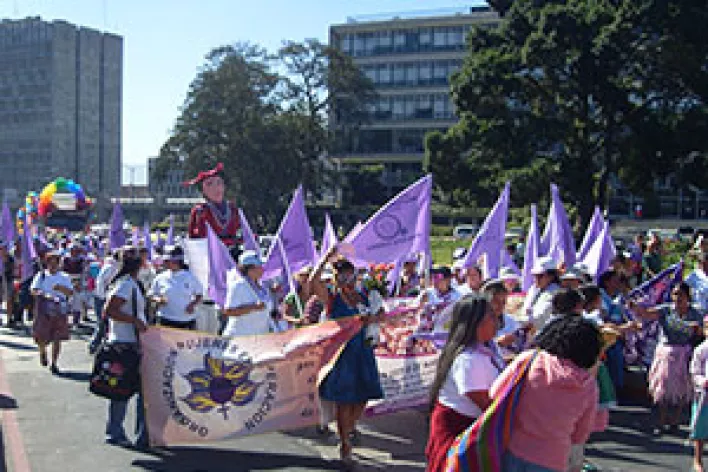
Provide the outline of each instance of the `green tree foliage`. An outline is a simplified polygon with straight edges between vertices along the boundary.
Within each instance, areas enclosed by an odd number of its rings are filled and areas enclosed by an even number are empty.
[[[619,0],[556,0],[552,1],[518,0],[512,4],[499,28],[474,28],[468,37],[469,53],[461,70],[452,78],[452,95],[460,117],[459,123],[444,135],[432,134],[426,142],[427,160],[441,189],[449,195],[464,190],[472,195],[497,193],[505,180],[513,180],[512,199],[518,203],[537,201],[548,192],[548,181],[555,181],[585,221],[596,204],[606,204],[609,176],[617,173],[636,193],[650,192],[652,178],[674,171],[678,161],[695,180],[704,179],[705,154],[693,152],[706,149],[706,98],[707,68],[706,41],[699,39],[705,29],[707,8],[699,1]],[[510,2],[498,2],[505,9]]]
[[[327,91],[329,86],[347,98],[340,108],[355,124],[357,112],[363,109],[373,87],[348,58],[315,40],[302,43],[288,42],[274,55],[257,46],[245,44],[216,48],[207,55],[205,63],[191,84],[171,135],[161,149],[157,172],[159,177],[164,177],[168,168],[179,166],[192,176],[223,161],[227,180],[228,198],[233,199],[254,218],[259,217],[269,227],[275,226],[287,205],[293,190],[302,182],[311,195],[318,196],[327,180],[324,158],[334,141],[327,127],[327,118],[339,105]]]

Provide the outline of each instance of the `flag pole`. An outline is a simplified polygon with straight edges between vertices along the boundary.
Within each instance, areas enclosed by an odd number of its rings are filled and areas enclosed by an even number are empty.
[[[290,293],[294,293],[295,297],[296,308],[297,308],[301,318],[304,318],[304,311],[302,303],[296,290],[295,291],[294,283],[291,272],[287,257],[280,237],[278,234],[277,239],[277,243],[283,263],[283,267],[286,273],[285,275],[288,281],[288,285],[290,289]]]

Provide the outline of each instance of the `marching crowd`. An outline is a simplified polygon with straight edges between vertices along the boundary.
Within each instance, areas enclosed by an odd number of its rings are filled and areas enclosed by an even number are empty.
[[[431,390],[430,431],[426,454],[429,471],[455,470],[455,460],[468,460],[474,449],[460,447],[461,441],[481,441],[484,435],[460,435],[501,413],[512,427],[501,457],[504,471],[566,471],[593,470],[593,465],[585,461],[583,449],[591,434],[605,429],[617,397],[622,395],[628,363],[646,365],[648,392],[658,408],[653,434],[659,436],[680,426],[685,408],[692,406],[691,437],[695,442],[694,468],[701,471],[703,442],[708,436],[708,407],[704,401],[708,383],[708,345],[704,340],[704,318],[708,305],[708,252],[701,252],[695,271],[671,289],[671,303],[645,307],[625,300],[628,291],[662,272],[662,242],[654,235],[646,243],[640,235],[628,250],[617,255],[609,269],[593,278],[582,265],[567,267],[550,257],[539,258],[532,269],[533,283],[517,313],[508,313],[508,296],[521,293],[521,279],[513,267],[502,267],[497,278],[487,280],[481,267],[458,264],[424,269],[416,255],[406,259],[386,295],[405,297],[420,306],[448,306],[444,323],[435,321],[434,331],[445,334],[437,371]],[[34,242],[38,257],[32,261],[34,276],[23,281],[22,245],[0,244],[2,288],[10,328],[32,322],[32,332],[39,349],[39,363],[60,374],[61,344],[70,338],[71,329],[89,321],[89,308],[95,315],[95,327],[88,349],[94,355],[107,345],[137,356],[139,335],[153,325],[189,330],[197,329],[199,307],[212,301],[203,299],[204,288],[185,263],[184,249],[178,245],[154,248],[127,246],[107,252],[98,235],[74,236],[58,233]],[[263,280],[263,260],[257,251],[236,252],[237,267],[228,273],[225,304],[220,312],[220,333],[226,336],[266,334],[366,312],[363,329],[347,343],[335,365],[319,387],[322,415],[318,431],[327,435],[329,421],[335,421],[343,464],[352,465],[352,448],[357,440],[357,423],[369,401],[384,397],[370,334],[378,324],[388,319],[380,297],[365,287],[372,274],[338,253],[335,245],[316,266],[299,269],[291,281],[281,280],[276,284]],[[111,444],[129,444],[123,425],[128,400],[110,399],[106,424],[106,441]],[[137,393],[137,447],[149,448],[141,394]],[[499,413],[499,405],[513,396],[514,409]]]

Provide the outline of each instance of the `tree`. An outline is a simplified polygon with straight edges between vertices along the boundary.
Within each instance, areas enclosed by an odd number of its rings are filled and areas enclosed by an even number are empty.
[[[178,166],[193,175],[220,162],[225,164],[229,198],[235,199],[249,214],[259,218],[270,228],[274,227],[287,205],[293,189],[302,183],[312,195],[319,195],[326,182],[325,156],[333,144],[333,132],[327,128],[327,116],[336,111],[346,115],[345,123],[353,123],[364,106],[362,100],[368,96],[371,85],[349,59],[342,58],[340,53],[316,41],[301,43],[288,43],[274,56],[258,46],[243,44],[216,48],[207,55],[206,62],[191,85],[170,137],[161,149],[157,170],[158,178],[164,177],[168,168]],[[335,93],[327,94],[328,87]]]
[[[705,116],[705,94],[699,90],[705,87],[705,44],[699,44],[698,35],[680,32],[683,23],[692,21],[682,2],[599,0],[590,2],[583,0],[556,1],[517,0],[511,5],[501,26],[496,29],[474,28],[469,37],[469,53],[461,70],[452,78],[452,95],[460,116],[460,122],[443,136],[428,140],[426,151],[433,169],[440,163],[462,158],[464,166],[471,167],[480,178],[476,181],[481,189],[500,188],[504,180],[511,179],[526,199],[534,202],[547,192],[547,180],[557,181],[564,193],[564,198],[578,208],[581,218],[586,222],[595,203],[605,206],[608,199],[609,176],[641,176],[641,180],[627,179],[632,190],[645,190],[651,178],[671,170],[677,159],[685,158],[688,148],[705,149],[705,140],[688,121],[689,116]],[[674,46],[675,54],[666,56],[667,37],[693,44],[692,60],[677,62],[680,47]],[[671,5],[669,19],[653,22],[661,13],[658,3]],[[451,177],[448,187],[469,188],[471,183]],[[706,15],[696,13],[696,27]],[[669,142],[675,145],[670,152],[666,148]],[[680,79],[684,75],[691,77],[690,82]],[[667,144],[657,147],[657,139]],[[679,146],[678,141],[690,137]]]
[[[303,173],[303,181],[305,188],[315,192],[321,188],[334,186],[333,175],[327,165],[328,161],[323,158],[337,146],[337,140],[342,140],[367,119],[366,106],[375,97],[373,84],[353,62],[351,58],[336,48],[323,44],[315,39],[308,39],[302,42],[287,41],[278,51],[277,58],[286,71],[283,98],[288,109],[299,114],[302,118],[301,141],[297,149],[304,166]]]

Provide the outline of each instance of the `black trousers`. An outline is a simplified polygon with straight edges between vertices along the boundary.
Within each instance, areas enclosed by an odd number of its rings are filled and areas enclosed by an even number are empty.
[[[174,328],[189,330],[196,330],[196,320],[186,322],[182,322],[170,320],[162,317],[158,317],[157,325],[162,326]]]

